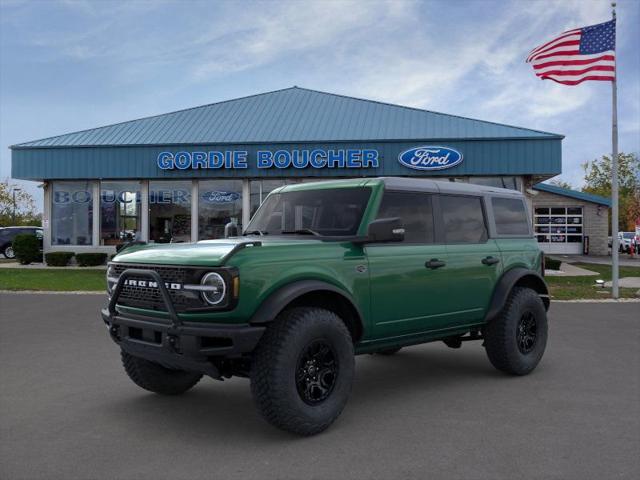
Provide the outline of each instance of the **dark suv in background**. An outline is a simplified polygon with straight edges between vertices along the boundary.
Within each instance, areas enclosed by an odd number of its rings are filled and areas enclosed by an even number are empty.
[[[43,232],[42,228],[38,227],[17,226],[15,227],[8,227],[0,228],[0,251],[6,258],[11,259],[15,258],[15,254],[13,248],[13,241],[18,234],[29,234],[36,235],[39,241],[41,251],[42,247]]]

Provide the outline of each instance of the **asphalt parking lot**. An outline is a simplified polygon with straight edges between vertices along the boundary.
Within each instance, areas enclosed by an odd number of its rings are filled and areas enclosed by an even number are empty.
[[[466,343],[461,350],[452,350],[439,343],[405,349],[394,357],[358,356],[355,387],[345,412],[329,431],[313,438],[298,438],[274,429],[263,422],[255,411],[246,379],[233,379],[222,383],[207,379],[182,397],[162,397],[140,390],[124,375],[115,345],[110,341],[97,313],[105,298],[97,295],[4,295],[0,295],[0,479],[15,479],[253,479],[443,478],[452,479],[571,479],[636,478],[640,469],[640,304],[553,304],[550,319],[550,340],[545,357],[535,373],[518,379],[500,374],[491,367],[479,342]]]

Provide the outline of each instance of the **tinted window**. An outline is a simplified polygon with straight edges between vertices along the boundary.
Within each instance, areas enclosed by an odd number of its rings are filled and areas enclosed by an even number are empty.
[[[478,243],[485,242],[488,238],[481,201],[480,197],[470,197],[450,195],[444,195],[440,197],[440,203],[442,214],[445,233],[445,241],[448,243]]]
[[[378,213],[377,218],[388,218],[399,217],[404,225],[405,231],[404,242],[409,243],[434,243],[434,232],[431,195],[421,193],[397,192],[387,191],[384,194]]]
[[[313,232],[327,236],[349,236],[356,235],[371,193],[371,188],[321,188],[310,190],[293,190],[269,195],[257,212],[247,228],[246,232],[260,232],[264,234],[309,234]]]
[[[529,225],[524,204],[521,199],[499,198],[492,198],[492,204],[496,227],[496,231],[498,235],[529,235]]]

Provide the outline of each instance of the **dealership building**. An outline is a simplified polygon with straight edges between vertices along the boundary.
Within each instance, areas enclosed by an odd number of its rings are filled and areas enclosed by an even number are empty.
[[[454,182],[467,182],[523,191],[530,206],[535,235],[544,251],[555,253],[607,254],[607,199],[539,183],[561,173],[561,135],[295,87],[19,144],[12,146],[12,178],[44,182],[44,251],[98,251],[113,253],[117,245],[132,239],[157,243],[194,241],[223,237],[226,223],[245,225],[269,192],[284,184],[340,178],[384,176],[425,177]]]

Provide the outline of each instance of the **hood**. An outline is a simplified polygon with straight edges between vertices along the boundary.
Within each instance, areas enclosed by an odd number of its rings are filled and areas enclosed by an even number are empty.
[[[245,242],[262,242],[262,248],[270,246],[282,245],[319,243],[319,240],[309,238],[259,237],[253,236],[249,237],[242,237],[203,241],[196,243],[157,244],[138,245],[127,248],[114,257],[114,262],[151,264],[206,266],[222,266],[224,259],[238,244]]]

